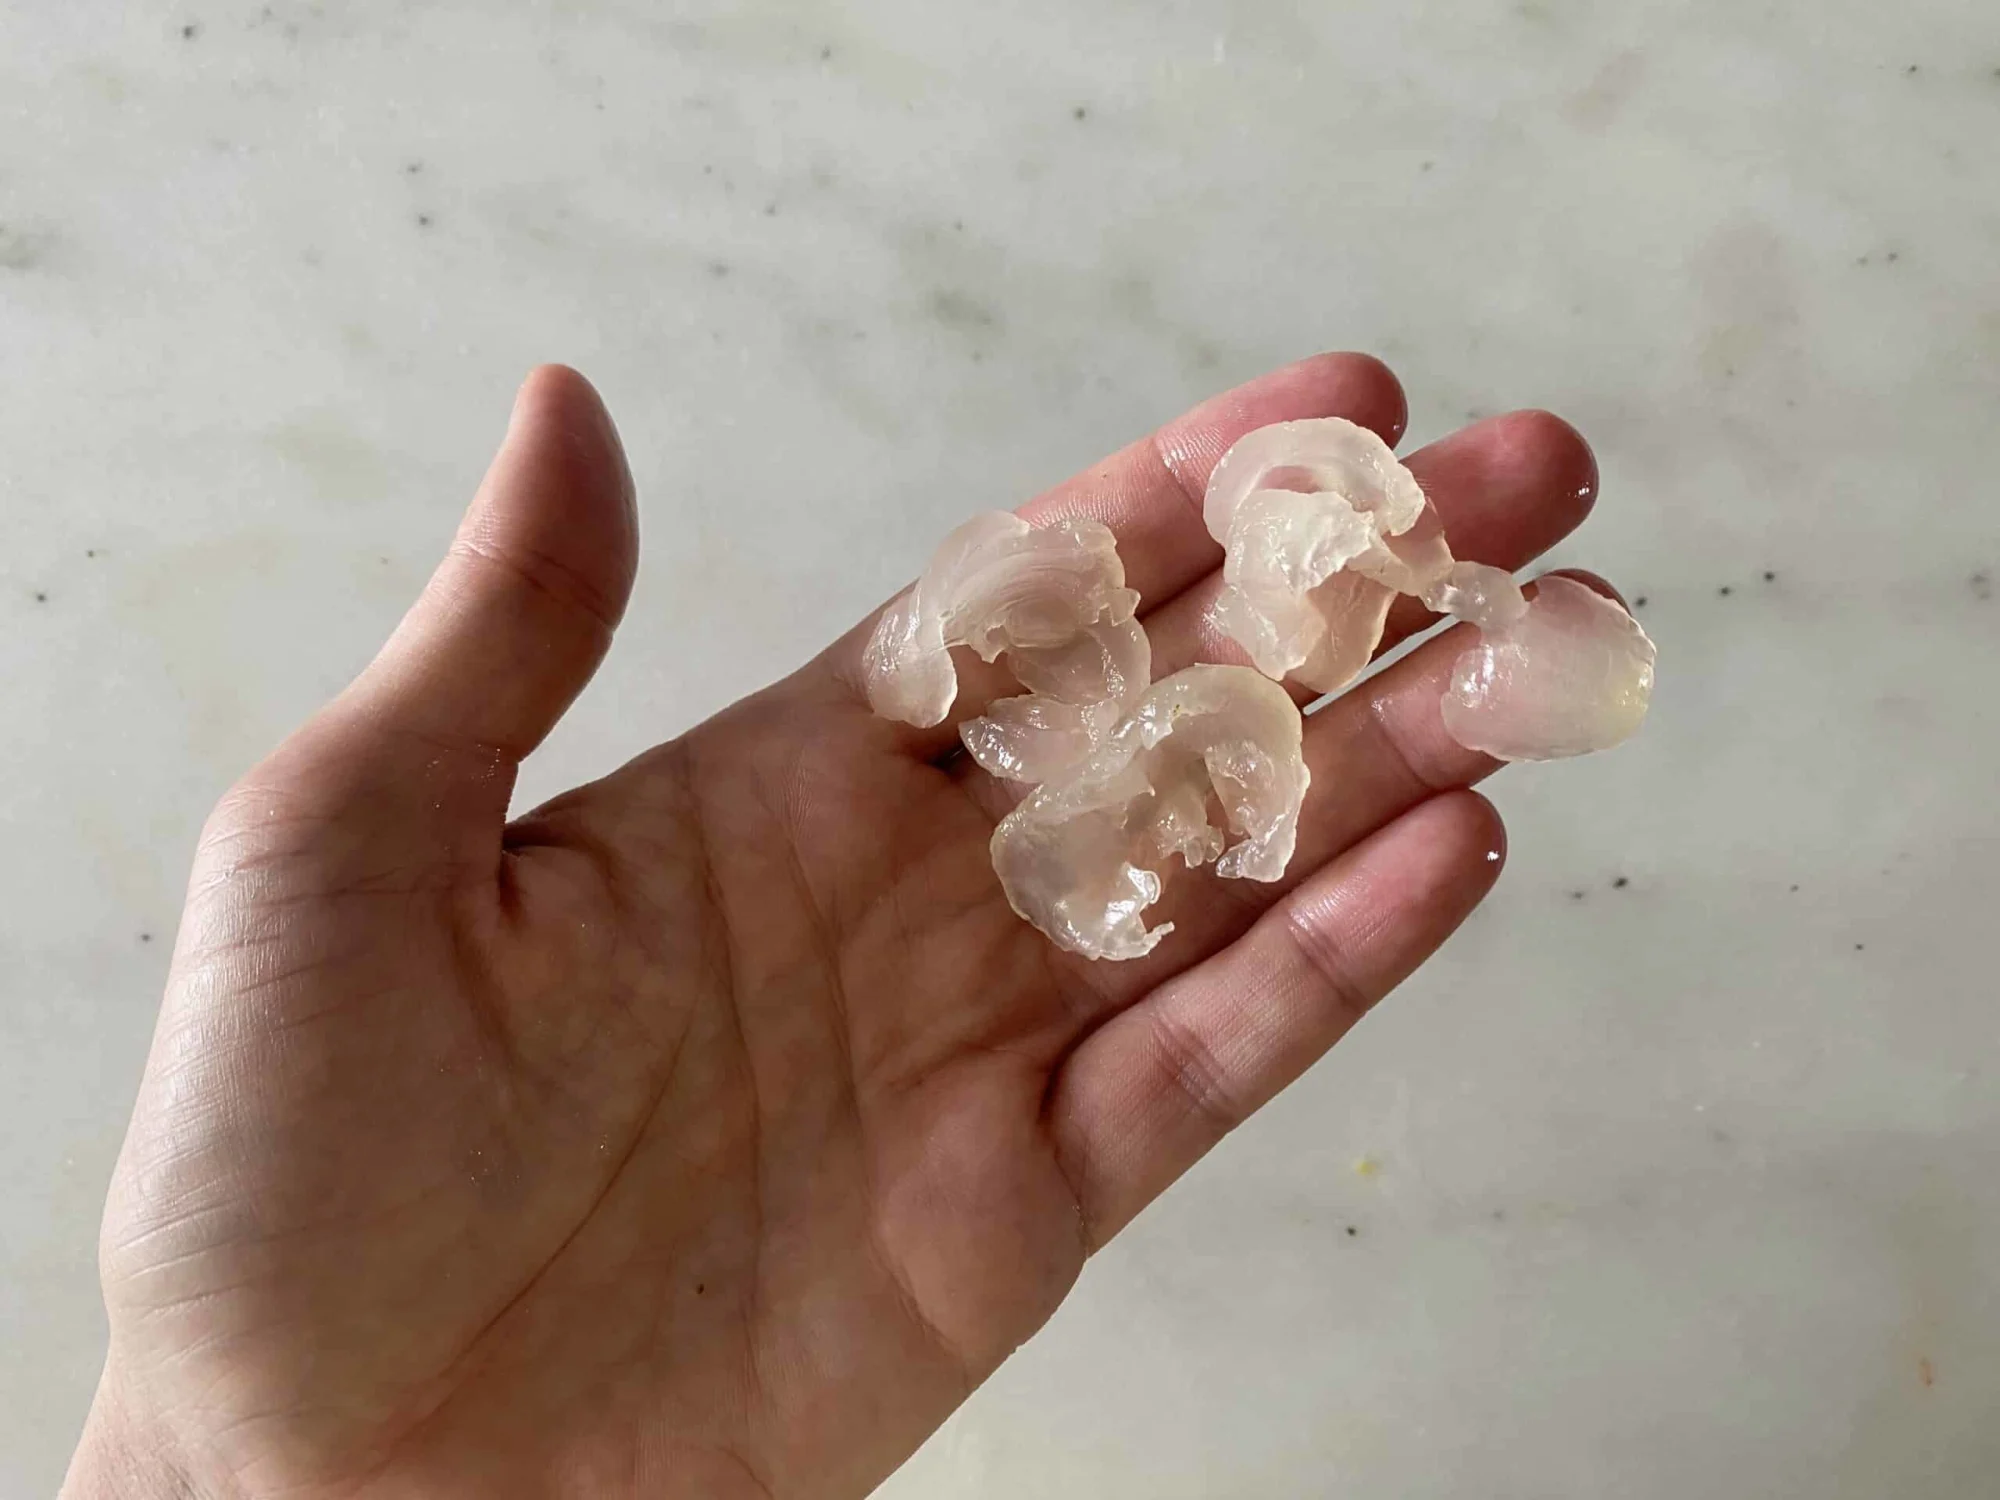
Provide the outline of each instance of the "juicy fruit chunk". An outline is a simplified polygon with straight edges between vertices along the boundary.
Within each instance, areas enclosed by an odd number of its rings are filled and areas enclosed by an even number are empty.
[[[969,647],[988,663],[1003,655],[1028,694],[1002,700],[962,729],[963,740],[980,764],[997,775],[1023,781],[1042,781],[1084,758],[1124,716],[1151,683],[1151,645],[1134,615],[1140,596],[1124,586],[1124,572],[1110,530],[1091,520],[1068,520],[1040,529],[1007,512],[977,515],[947,536],[916,584],[886,609],[864,653],[863,676],[871,707],[883,716],[926,727],[943,722],[958,692],[951,648]]]
[[[1015,911],[1063,948],[1091,958],[1122,960],[1143,956],[1172,930],[1171,923],[1147,930],[1142,914],[1160,898],[1168,864],[1176,854],[1191,868],[1214,861],[1218,876],[1271,882],[1281,877],[1294,849],[1299,813],[1310,779],[1303,757],[1301,713],[1282,687],[1245,667],[1207,665],[1188,668],[1151,687],[1134,711],[1081,766],[1039,788],[996,828],[991,845],[994,866]]]
[[[1208,530],[1225,545],[1224,587],[1214,620],[1268,676],[1292,678],[1320,692],[1332,692],[1356,679],[1374,657],[1395,595],[1404,594],[1477,627],[1480,642],[1460,657],[1442,710],[1448,733],[1465,746],[1507,760],[1548,760],[1609,748],[1636,733],[1647,711],[1654,679],[1655,647],[1628,612],[1577,581],[1545,578],[1532,601],[1503,569],[1453,559],[1440,520],[1410,473],[1376,435],[1340,418],[1270,425],[1246,436],[1217,465],[1204,506]]]
[[[1231,878],[1278,881],[1291,859],[1308,784],[1300,709],[1275,679],[1289,677],[1324,693],[1342,688],[1368,668],[1399,594],[1474,627],[1474,643],[1458,657],[1441,709],[1446,730],[1463,746],[1506,760],[1547,760],[1611,747],[1635,733],[1647,713],[1657,653],[1642,628],[1623,608],[1573,579],[1545,577],[1530,600],[1506,570],[1453,558],[1440,518],[1411,473],[1376,434],[1339,418],[1277,424],[1247,435],[1217,465],[1203,506],[1206,526],[1225,549],[1224,584],[1214,617],[1257,666],[1195,665],[1150,687],[1151,652],[1109,530],[1081,519],[1038,529],[1004,512],[977,517],[950,534],[917,583],[885,611],[863,657],[867,695],[877,712],[921,726],[942,723],[959,691],[950,651],[964,645],[990,662],[1004,655],[1025,693],[998,701],[960,732],[975,761],[995,775],[1037,786],[992,834],[991,859],[1012,908],[1060,947],[1093,959],[1130,960],[1152,951],[1173,926],[1146,927],[1145,912],[1160,900],[1173,859]]]
[[[1462,745],[1506,761],[1547,760],[1590,753],[1617,745],[1635,733],[1645,718],[1652,687],[1656,652],[1652,642],[1625,609],[1574,579],[1549,575],[1538,582],[1536,595],[1510,625],[1483,633],[1477,645],[1459,656],[1442,709],[1447,731]]]
[[[1224,588],[1215,608],[1216,621],[1268,677],[1292,677],[1323,693],[1343,688],[1366,667],[1380,639],[1397,580],[1422,559],[1401,554],[1394,540],[1418,526],[1427,509],[1422,489],[1381,437],[1339,417],[1275,424],[1250,433],[1229,450],[1213,472],[1204,503],[1204,520],[1212,536],[1225,547]]]

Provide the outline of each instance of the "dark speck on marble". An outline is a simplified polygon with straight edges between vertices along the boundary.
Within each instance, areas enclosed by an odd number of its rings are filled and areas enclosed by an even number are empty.
[[[1885,259],[1888,263],[1895,263],[1899,261],[1901,252],[1892,250],[1886,254]]]
[[[1790,893],[1796,893],[1800,892],[1801,888],[1800,884],[1793,884],[1789,886]]]
[[[943,288],[934,293],[929,302],[929,312],[937,322],[960,331],[983,330],[995,327],[1000,322],[995,311],[967,293]]]
[[[428,228],[432,226],[433,222],[432,216],[426,213],[417,215],[416,220],[417,225],[421,228]]]
[[[1431,160],[1425,160],[1420,165],[1420,170],[1424,172],[1431,172],[1434,168],[1435,162]]]
[[[1913,76],[1919,73],[1921,65],[1914,63],[1907,65],[1904,71],[1906,76]]]
[[[1633,603],[1635,609],[1642,609],[1646,607],[1649,601],[1646,595],[1641,594],[1634,598]]]
[[[1777,577],[1775,570],[1765,570],[1762,575],[1764,582],[1775,582]]]
[[[1991,574],[1983,570],[1972,574],[1969,580],[1969,585],[1975,598],[1982,601],[1991,600],[1995,591]]]
[[[41,591],[36,591],[33,596],[36,603],[47,603],[49,598],[48,593]]]
[[[774,202],[767,204],[764,209],[764,215],[767,217],[776,217],[779,212],[779,205]]]
[[[49,234],[14,227],[0,221],[0,271],[30,271],[41,265],[50,242]]]
[[[1083,105],[1076,105],[1072,112],[1073,118],[1078,121],[1084,121],[1088,116],[1088,108]]]
[[[719,279],[725,278],[731,274],[732,267],[726,262],[722,261],[710,262],[707,269],[710,276]]]
[[[1358,1237],[1359,1231],[1357,1226],[1350,1225],[1346,1227],[1345,1232],[1348,1237]]]
[[[151,943],[154,935],[150,932],[141,932],[138,939],[142,943]]]
[[[1865,944],[1861,943],[1857,943],[1853,945],[1856,953],[1865,951]]]
[[[419,175],[424,171],[425,163],[421,160],[413,160],[405,164],[404,170],[407,175]]]
[[[1733,593],[1733,587],[1730,585],[1721,585],[1718,590],[1719,597],[1730,597]]]
[[[1628,888],[1630,884],[1629,878],[1621,875],[1615,878],[1612,882],[1613,888],[1622,890]]]
[[[200,27],[198,23],[186,23],[181,28],[180,35],[185,40],[192,41],[200,35]]]
[[[1569,892],[1570,898],[1573,902],[1583,902],[1587,896],[1587,891],[1580,889],[1574,889]]]
[[[832,46],[828,45],[822,47],[819,53],[819,57],[820,61],[825,62],[829,61],[833,58],[834,50]]]

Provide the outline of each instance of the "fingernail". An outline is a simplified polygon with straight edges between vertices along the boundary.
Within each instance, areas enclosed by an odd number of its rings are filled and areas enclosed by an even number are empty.
[[[598,393],[595,419],[600,426],[602,437],[616,458],[622,479],[622,484],[627,511],[636,521],[636,487],[622,435],[602,396]]]
[[[511,438],[521,422],[527,402],[527,393],[533,379],[532,373],[521,381],[518,387],[510,409],[507,430],[507,437]]]

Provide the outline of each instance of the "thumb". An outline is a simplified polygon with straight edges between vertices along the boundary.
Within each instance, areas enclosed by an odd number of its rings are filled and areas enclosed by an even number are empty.
[[[544,739],[601,663],[629,596],[637,563],[637,522],[632,481],[613,421],[595,390],[580,374],[559,365],[532,371],[517,396],[506,438],[441,565],[381,652],[312,728],[379,767],[422,765],[426,782],[478,783],[481,803],[497,796],[494,824],[504,815],[514,767]]]

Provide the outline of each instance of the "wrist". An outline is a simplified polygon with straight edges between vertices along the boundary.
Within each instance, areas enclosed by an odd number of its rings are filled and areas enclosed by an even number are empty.
[[[58,1500],[208,1500],[210,1492],[198,1487],[175,1457],[173,1444],[163,1433],[136,1419],[132,1404],[121,1397],[108,1370],[100,1382]]]

